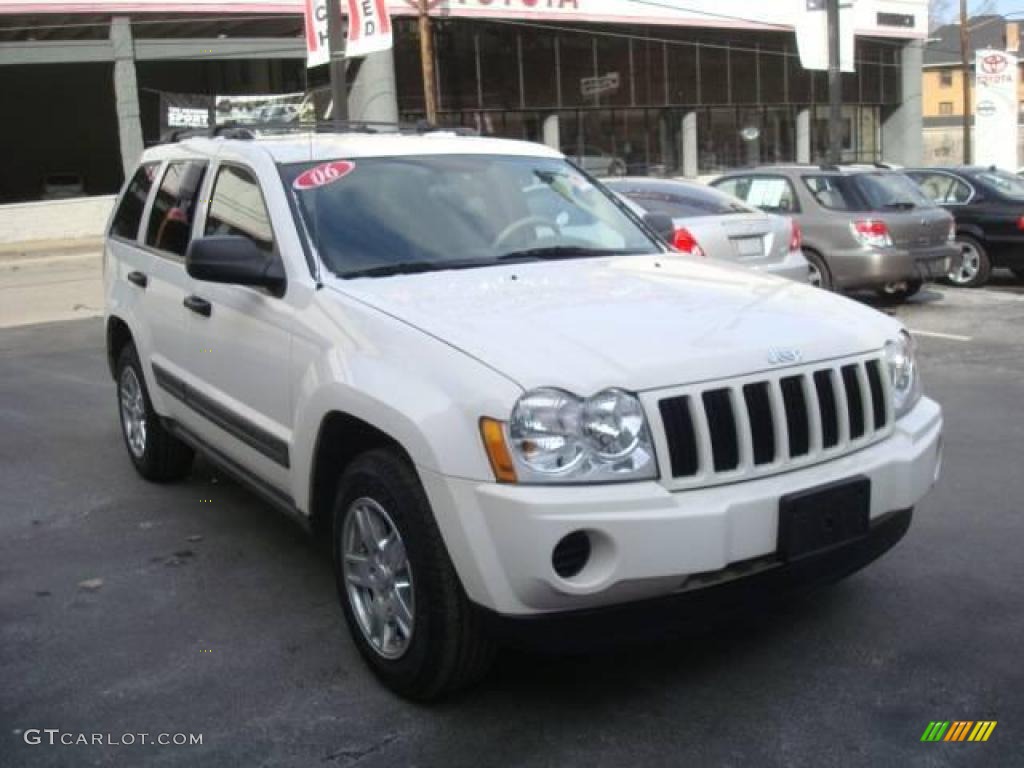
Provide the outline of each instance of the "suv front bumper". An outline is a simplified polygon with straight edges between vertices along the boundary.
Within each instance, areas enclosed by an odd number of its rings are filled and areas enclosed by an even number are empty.
[[[656,481],[592,486],[516,486],[449,478],[421,469],[420,474],[454,564],[470,599],[496,613],[511,616],[566,612],[669,596],[738,564],[766,558],[769,563],[776,553],[779,503],[783,496],[859,475],[871,481],[870,520],[874,523],[890,512],[912,509],[936,481],[941,465],[941,410],[935,402],[923,398],[911,413],[898,421],[891,436],[859,451],[824,463],[750,481],[671,493]],[[592,534],[591,560],[578,576],[563,580],[552,568],[552,551],[564,536],[579,529]]]

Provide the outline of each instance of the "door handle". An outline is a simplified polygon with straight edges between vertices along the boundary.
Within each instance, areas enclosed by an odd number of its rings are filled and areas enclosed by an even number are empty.
[[[148,278],[144,273],[137,271],[131,271],[126,275],[126,279],[130,282],[139,287],[145,289],[148,284]]]
[[[212,310],[212,306],[210,302],[196,295],[188,295],[183,302],[184,306],[190,310],[205,317],[210,317]]]

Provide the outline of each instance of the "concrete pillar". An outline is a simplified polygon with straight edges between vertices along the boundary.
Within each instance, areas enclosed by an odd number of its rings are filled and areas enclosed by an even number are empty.
[[[548,146],[556,150],[561,150],[559,116],[556,114],[552,114],[545,117],[543,121],[542,130],[543,143]]]
[[[797,113],[796,130],[796,148],[797,162],[807,164],[811,162],[811,110],[806,108],[801,110]]]
[[[389,123],[397,123],[399,119],[393,49],[369,55],[363,58],[350,89],[348,101],[349,107],[349,120]]]
[[[111,22],[110,35],[114,58],[114,83],[115,105],[118,122],[119,138],[123,170],[126,178],[132,173],[143,151],[143,139],[141,126],[139,100],[134,57],[134,47],[130,24],[128,17],[114,17]]]
[[[681,151],[683,175],[688,178],[696,178],[699,174],[699,167],[697,113],[692,111],[684,114],[682,118],[682,126],[681,135],[682,147]]]
[[[923,161],[922,75],[923,46],[918,42],[910,42],[903,46],[901,52],[901,79],[902,97],[900,103],[882,116],[882,160],[912,167],[921,165]]]

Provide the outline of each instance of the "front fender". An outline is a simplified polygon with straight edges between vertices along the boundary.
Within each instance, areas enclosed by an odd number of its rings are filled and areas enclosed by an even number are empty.
[[[506,420],[522,390],[516,383],[460,351],[408,325],[368,307],[353,305],[343,308],[345,316],[334,332],[320,339],[296,339],[293,343],[293,359],[300,374],[296,383],[292,494],[298,509],[309,511],[311,475],[321,426],[330,413],[340,412],[359,419],[382,431],[400,444],[418,467],[437,474],[493,483],[494,479],[479,432],[479,419],[484,416]]]

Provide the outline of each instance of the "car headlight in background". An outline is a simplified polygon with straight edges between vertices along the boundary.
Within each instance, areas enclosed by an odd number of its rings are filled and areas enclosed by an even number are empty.
[[[485,418],[480,422],[486,448],[497,478],[504,482],[539,483],[575,483],[629,481],[655,478],[657,474],[653,445],[641,404],[634,395],[619,389],[606,389],[587,399],[557,388],[539,388],[526,393],[517,401],[507,425]]]
[[[899,333],[897,338],[886,343],[885,348],[885,358],[890,378],[890,387],[895,417],[899,419],[911,410],[921,398],[922,392],[919,373],[916,360],[916,344],[908,332],[904,330]]]

